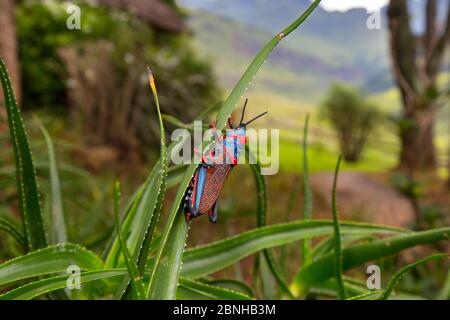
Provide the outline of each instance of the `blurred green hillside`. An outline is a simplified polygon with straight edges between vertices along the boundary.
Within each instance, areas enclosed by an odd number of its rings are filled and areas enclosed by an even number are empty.
[[[318,130],[312,133],[313,145],[311,151],[315,154],[312,171],[329,170],[333,167],[332,155],[339,152],[330,126],[317,112],[317,108],[323,100],[333,82],[344,82],[359,88],[382,112],[386,119],[396,117],[401,111],[400,95],[393,82],[390,67],[386,16],[385,8],[381,13],[382,29],[370,31],[366,26],[366,21],[369,16],[365,10],[359,9],[350,10],[344,13],[325,11],[319,7],[314,18],[307,22],[300,32],[285,40],[269,58],[267,63],[248,89],[246,96],[250,98],[252,114],[265,111],[269,107],[277,106],[277,112],[269,115],[263,125],[281,129],[283,143],[281,147],[282,169],[290,171],[301,171],[301,163],[290,163],[292,153],[300,153],[297,148],[301,135],[302,123],[307,112],[313,115],[312,123]],[[275,5],[266,1],[247,1],[243,3],[236,1],[198,1],[184,0],[180,3],[188,8],[188,25],[193,34],[194,45],[199,54],[211,61],[222,87],[227,91],[234,85],[252,57],[288,18],[308,5],[308,1],[281,0]],[[395,168],[399,149],[397,131],[392,121],[384,121],[377,130],[365,153],[361,162],[355,165],[346,165],[350,169],[369,171],[383,171]],[[447,160],[448,128],[448,111],[442,110],[437,118],[436,139],[440,164],[444,167]],[[420,0],[412,4],[413,27],[418,30],[423,23]],[[439,82],[445,85],[449,77],[443,74]],[[445,168],[441,172],[445,177]]]
[[[286,96],[293,99],[308,102],[317,102],[331,82],[339,79],[374,91],[390,87],[391,81],[388,70],[387,57],[384,57],[386,47],[383,32],[375,31],[373,39],[363,35],[357,36],[352,46],[330,42],[325,38],[318,38],[313,33],[303,32],[283,43],[278,51],[274,52],[269,59],[270,63],[264,67],[263,73],[259,75],[257,83],[252,85],[252,90]],[[191,11],[188,22],[189,26],[194,34],[195,44],[199,52],[213,61],[216,66],[216,71],[224,87],[229,88],[234,84],[250,59],[271,35],[271,32],[247,26],[243,23],[203,11]],[[380,62],[376,64],[370,61],[370,55]],[[380,70],[386,70],[385,75],[380,74]],[[371,78],[378,79],[371,84]]]

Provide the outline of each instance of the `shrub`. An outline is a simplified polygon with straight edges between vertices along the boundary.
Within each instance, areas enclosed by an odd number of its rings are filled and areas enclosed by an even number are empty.
[[[148,94],[145,71],[148,64],[159,76],[159,95],[164,107],[163,112],[177,117],[183,121],[189,122],[205,108],[218,102],[222,95],[213,76],[210,64],[198,58],[190,45],[189,35],[179,34],[166,34],[156,31],[134,15],[79,3],[83,13],[81,30],[67,30],[66,25],[66,4],[52,0],[45,2],[22,2],[18,9],[18,30],[20,41],[20,60],[22,64],[24,109],[50,108],[53,113],[68,113],[72,124],[83,136],[86,145],[108,145],[115,148],[125,160],[134,159],[133,155],[146,155],[151,148],[159,145],[157,121],[149,121]],[[36,38],[36,34],[46,35]]]

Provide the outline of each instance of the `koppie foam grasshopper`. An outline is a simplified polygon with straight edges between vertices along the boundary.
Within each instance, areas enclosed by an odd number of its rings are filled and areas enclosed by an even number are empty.
[[[194,174],[185,195],[185,203],[184,208],[186,220],[188,221],[206,213],[211,223],[216,223],[218,215],[218,199],[221,191],[231,171],[238,163],[239,156],[247,143],[246,131],[247,125],[266,114],[265,112],[245,123],[243,122],[247,103],[246,99],[239,126],[235,127],[231,124],[231,119],[228,120],[229,129],[225,135],[219,135],[213,123],[211,126],[215,133],[214,137],[215,142],[206,155],[202,155],[202,160]]]

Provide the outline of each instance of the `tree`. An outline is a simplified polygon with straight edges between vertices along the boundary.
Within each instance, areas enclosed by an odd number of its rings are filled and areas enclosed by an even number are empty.
[[[408,9],[406,0],[390,0],[388,11],[392,65],[395,80],[401,92],[403,105],[403,112],[400,124],[400,133],[401,147],[399,163],[399,168],[408,172],[412,173],[420,169],[434,169],[436,165],[436,153],[433,140],[433,133],[436,111],[436,100],[439,95],[437,80],[443,59],[444,52],[450,38],[450,5],[447,19],[442,27],[438,26],[437,19],[437,0],[428,0],[426,4],[426,20],[425,33],[420,37],[416,37],[411,30]]]
[[[21,97],[20,74],[20,69],[18,59],[18,49],[15,12],[15,0],[1,0],[0,3],[0,56],[5,62],[10,74],[14,91],[19,102]],[[0,103],[3,103],[3,95],[0,95]],[[5,110],[2,107],[1,110]]]
[[[349,162],[355,162],[359,161],[361,154],[370,134],[378,122],[379,116],[379,112],[374,106],[367,102],[358,90],[350,86],[339,84],[334,84],[331,88],[327,98],[322,106],[322,112],[331,124],[337,134],[341,151],[345,160]]]

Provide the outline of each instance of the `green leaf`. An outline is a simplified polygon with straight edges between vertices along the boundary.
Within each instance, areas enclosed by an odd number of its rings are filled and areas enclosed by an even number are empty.
[[[190,278],[195,278],[206,275],[224,268],[249,255],[264,249],[284,245],[302,239],[329,235],[333,233],[333,225],[331,221],[317,220],[312,221],[300,221],[268,226],[244,232],[235,236],[206,245],[186,250],[183,256],[183,263],[182,276]],[[400,233],[405,231],[403,229],[380,226],[370,224],[352,223],[342,222],[340,231],[345,234],[388,233]]]
[[[372,300],[382,292],[382,290],[372,290],[374,291],[369,291],[361,294],[359,295],[353,296],[345,300]],[[368,299],[368,298],[372,298],[373,299]]]
[[[188,230],[188,224],[185,220],[184,214],[180,212],[176,217],[170,232],[168,235],[167,243],[160,255],[159,260],[156,260],[154,270],[152,273],[153,281],[148,289],[148,298],[153,299],[172,300],[176,298],[177,285],[180,272],[184,248]],[[181,242],[184,245],[180,245]]]
[[[225,288],[223,288],[200,282],[184,278],[180,278],[179,283],[180,292],[176,295],[180,299],[202,299],[202,295],[204,299],[227,300],[251,300],[251,297],[240,292]]]
[[[347,276],[343,276],[343,284],[345,288],[346,292],[349,296],[354,296],[363,294],[368,291],[366,283],[358,279],[352,278]],[[325,292],[329,290],[328,295],[335,297],[339,297],[339,291],[336,279],[335,278],[331,278],[317,285],[312,288],[310,288],[309,292],[313,292],[319,290]]]
[[[387,300],[397,284],[398,284],[403,276],[410,270],[418,266],[426,263],[430,261],[440,259],[445,257],[450,258],[450,254],[435,254],[422,259],[408,265],[404,267],[395,274],[391,279],[379,298],[379,300]]]
[[[121,247],[121,248],[127,268],[127,269],[135,296],[138,300],[143,300],[145,296],[144,289],[141,276],[134,262],[123,238],[122,232],[120,224],[119,212],[120,202],[120,185],[117,181],[114,188],[114,210],[116,230]]]
[[[152,170],[141,191],[137,195],[125,219],[124,228],[124,234],[129,235],[127,239],[127,245],[130,251],[133,252],[133,259],[138,265],[138,269],[141,275],[144,269],[159,218],[162,206],[167,184],[168,151],[166,146],[165,133],[160,108],[154,77],[148,67],[148,75],[150,87],[153,95],[157,111],[160,130],[160,159]],[[113,245],[108,256],[106,264],[109,267],[117,266],[117,251],[118,245],[117,240]],[[123,283],[119,288],[116,296],[122,296],[128,285],[129,279],[125,278]],[[176,145],[174,144],[169,148],[169,152]]]
[[[162,208],[167,185],[168,157],[165,136],[165,132],[161,112],[157,91],[153,75],[148,67],[148,72],[150,87],[151,87],[157,110],[160,132],[160,161],[159,182],[156,202],[154,209],[154,213],[150,222],[149,228],[144,240],[143,246],[139,255],[139,270],[142,276],[144,271],[151,244],[153,239]]]
[[[287,36],[304,22],[319,4],[321,0],[315,0],[303,14],[299,18],[286,28],[274,36],[261,50],[254,59],[222,105],[218,114],[217,117],[216,125],[218,129],[222,129],[225,125],[229,117],[238,104],[240,100],[258,71],[266,60],[275,47],[279,44],[281,40]]]
[[[45,139],[48,153],[49,172],[51,187],[51,220],[49,224],[50,234],[49,240],[52,244],[63,243],[67,243],[67,235],[64,215],[61,192],[61,187],[56,157],[53,143],[49,134],[39,119],[36,116],[35,119]]]
[[[304,196],[303,219],[307,220],[312,219],[313,201],[312,189],[311,188],[309,176],[308,155],[307,148],[308,150],[308,133],[309,117],[309,113],[305,119],[304,127],[303,150],[303,176]],[[306,239],[301,242],[302,249],[301,252],[302,260],[302,264],[305,265],[309,263],[312,259],[311,244],[311,239]]]
[[[33,277],[60,272],[66,272],[67,268],[72,265],[76,265],[83,270],[95,270],[102,269],[103,264],[99,257],[90,251],[80,246],[73,244],[60,244],[47,247],[7,261],[0,265],[0,287],[21,280]]]
[[[3,217],[0,217],[0,230],[3,230],[13,238],[24,252],[28,251],[27,250],[27,244],[26,239],[20,230],[16,227],[14,223],[8,219]]]
[[[40,202],[35,168],[26,132],[24,123],[18,108],[9,77],[4,61],[0,58],[0,76],[3,88],[7,112],[10,135],[14,150],[16,169],[16,176],[19,193],[20,206],[24,224],[24,228],[27,240],[28,250],[34,250],[46,247],[47,243],[46,234]]]
[[[450,300],[450,271],[449,269],[446,280],[442,288],[437,297],[438,300]]]
[[[244,282],[233,279],[211,279],[213,280],[204,281],[202,281],[206,283],[212,285],[216,287],[221,287],[227,289],[228,289],[239,292],[250,297],[253,297],[253,290],[245,283]]]
[[[303,150],[303,171],[304,193],[304,220],[312,219],[313,201],[312,189],[311,188],[309,176],[308,153],[308,137],[309,117],[309,113],[305,119],[304,127]]]
[[[131,202],[126,211],[126,215],[122,224],[123,233],[127,239],[127,246],[130,252],[133,252],[133,256],[137,259],[139,251],[145,238],[153,213],[152,209],[156,203],[157,199],[157,193],[154,191],[157,187],[160,162],[158,162],[153,169],[143,185],[134,196],[134,198]],[[116,233],[106,258],[105,266],[108,268],[113,268],[118,265],[120,249],[120,244]]]
[[[267,190],[265,180],[261,173],[261,169],[259,164],[250,164],[255,180],[257,191],[257,223],[258,227],[266,226],[267,198]],[[270,271],[283,291],[285,293],[292,298],[294,298],[288,287],[285,281],[282,273],[282,269],[275,258],[273,252],[269,249],[265,249],[263,253]],[[250,152],[248,147],[245,149]]]
[[[317,260],[326,254],[332,251],[334,247],[334,237],[330,237],[323,240],[318,244],[314,248],[312,252],[312,259],[313,261]],[[341,235],[341,242],[342,246],[347,246],[352,243],[361,241],[366,240],[373,240],[376,238],[371,235]]]
[[[30,283],[19,287],[1,295],[0,296],[0,300],[29,300],[57,290],[66,288],[69,275],[57,276],[36,281]],[[90,283],[88,282],[126,276],[127,272],[127,269],[103,269],[105,270],[84,272],[80,273],[80,284]]]
[[[450,228],[443,228],[426,231],[410,233],[358,245],[343,249],[342,253],[343,263],[343,270],[347,270],[369,261],[395,254],[405,249],[418,245],[432,243],[450,239]],[[330,253],[315,261],[301,269],[297,274],[290,289],[296,294],[300,294],[305,289],[320,283],[328,279],[334,275],[334,254]],[[341,223],[341,233],[344,233],[344,223]]]
[[[342,264],[341,243],[341,237],[339,223],[339,218],[338,213],[336,196],[337,188],[337,182],[340,163],[342,158],[340,156],[337,163],[334,176],[332,192],[332,209],[333,217],[334,235],[333,239],[334,247],[334,271],[336,279],[338,290],[340,300],[345,300],[346,295],[344,286],[342,278],[343,270]]]
[[[161,263],[161,258],[164,254],[170,257],[174,257],[184,250],[185,240],[178,236],[183,235],[187,235],[187,228],[186,224],[180,223],[175,223],[181,202],[190,181],[197,167],[196,162],[187,167],[185,175],[181,182],[167,221],[159,249],[155,259],[155,267],[151,276],[147,292],[147,297],[170,299],[174,299],[176,295],[176,283],[173,282],[173,274],[168,278],[156,276],[161,273],[165,275],[164,263]],[[228,97],[222,105],[218,114],[216,124],[219,129],[223,128],[227,120],[236,106],[245,90],[271,52],[282,39],[298,27],[304,21],[320,2],[320,0],[316,0],[305,12],[302,16],[287,28],[277,35],[260,51],[236,85]],[[155,282],[166,283],[171,287],[166,286],[166,292],[161,295],[159,290],[155,287],[163,287]],[[178,238],[179,243],[168,243],[170,233],[174,233],[174,237]],[[176,274],[178,274],[180,266],[170,266],[176,270]],[[167,246],[174,250],[174,253],[169,252]],[[179,230],[171,229],[178,226]]]

